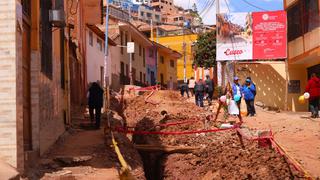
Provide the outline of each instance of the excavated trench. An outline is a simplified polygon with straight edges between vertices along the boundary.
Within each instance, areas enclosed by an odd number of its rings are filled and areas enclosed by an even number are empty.
[[[162,150],[148,150],[135,147],[143,164],[145,178],[149,180],[176,179],[268,179],[304,179],[302,175],[296,171],[292,171],[292,167],[290,167],[283,157],[270,148],[261,148],[257,142],[244,141],[245,147],[243,147],[235,130],[227,132],[211,133],[204,134],[202,133],[178,136],[139,135],[132,135],[131,143],[137,145],[153,145],[158,147],[162,147],[172,146],[199,147],[199,149],[192,152],[182,153],[162,151]],[[134,131],[164,131],[168,132],[201,130],[204,126],[202,122],[167,127],[163,129],[156,129],[155,124],[161,123],[161,117],[165,116],[168,112],[163,112],[155,111],[155,106],[144,102],[144,97],[139,97],[130,101],[125,108],[120,108],[126,112],[121,112],[121,116],[129,125],[134,126]],[[178,95],[170,94],[173,100],[169,103],[160,105],[159,106],[165,107],[170,110],[169,122],[175,122],[189,120],[191,110],[202,112],[192,105],[179,102]],[[168,95],[159,93],[154,95],[160,99],[165,99]],[[214,126],[209,127],[214,128]]]

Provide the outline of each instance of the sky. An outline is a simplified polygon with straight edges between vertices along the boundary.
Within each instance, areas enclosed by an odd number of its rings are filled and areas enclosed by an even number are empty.
[[[247,12],[266,11],[283,10],[283,0],[219,0],[220,2],[220,13],[237,12]],[[175,4],[182,7],[186,9],[191,9],[193,4],[196,3],[199,12],[201,12],[209,6],[210,2],[212,2],[215,0],[174,0]],[[216,12],[216,8],[215,3],[211,8],[201,14],[204,23],[208,25],[212,25],[215,24],[216,20],[215,16]],[[253,4],[253,6],[252,5],[248,4]]]

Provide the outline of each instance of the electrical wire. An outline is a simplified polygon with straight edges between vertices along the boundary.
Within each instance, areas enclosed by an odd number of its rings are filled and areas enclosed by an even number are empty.
[[[257,9],[265,11],[269,11],[267,10],[262,8],[251,3],[246,0],[241,0],[244,2],[250,6],[251,6]]]
[[[203,14],[200,15],[203,16],[203,17],[207,15],[207,14],[210,10],[213,6],[214,8],[215,2],[215,0],[211,1],[210,2],[210,3],[208,7],[207,7],[205,12],[203,12]]]
[[[226,5],[228,9],[229,14],[231,12],[228,2],[228,0],[224,0]]]

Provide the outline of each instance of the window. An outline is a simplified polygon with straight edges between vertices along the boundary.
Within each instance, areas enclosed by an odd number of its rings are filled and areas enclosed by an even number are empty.
[[[160,77],[160,81],[163,86],[164,83],[164,76],[161,72]]]
[[[130,65],[126,64],[126,76],[129,76],[129,66]]]
[[[160,60],[161,64],[164,64],[164,57],[162,56],[160,56]]]
[[[123,46],[123,31],[120,31],[120,40],[121,42],[120,43],[122,44],[120,45]],[[123,47],[122,47],[121,48],[120,51],[121,49],[121,54],[123,54]]]
[[[147,17],[149,18],[153,16],[152,15],[151,13],[147,13]]]
[[[175,65],[174,60],[170,60],[170,67],[173,67],[174,69]]]
[[[132,53],[132,61],[136,60],[135,59],[135,53]]]
[[[179,19],[178,18],[174,18],[174,21],[178,21]]]
[[[155,15],[155,18],[158,20],[160,20],[160,16],[159,15]]]
[[[132,68],[132,76],[133,82],[135,85],[136,77],[136,69],[134,68]]]
[[[301,15],[300,8],[298,4],[296,4],[287,11],[288,25],[288,40],[290,41],[295,39],[302,35],[302,30]]]
[[[287,11],[288,27],[288,41],[291,41],[306,33],[311,31],[320,26],[319,5],[319,1],[317,0],[300,0]]]
[[[154,49],[149,49],[149,56],[150,58],[154,57],[154,54],[152,53],[154,53],[153,50]]]
[[[301,2],[305,3],[304,4],[304,9],[303,7],[304,15],[304,20],[303,18],[304,26],[304,32],[309,32],[320,26],[319,6],[319,1],[317,0],[305,0]]]
[[[132,53],[132,59],[134,62],[135,58],[135,50],[134,48],[134,53]],[[132,42],[134,43],[134,40],[132,38],[131,41]],[[136,46],[135,45],[135,47],[136,47]]]
[[[143,67],[147,66],[146,65],[146,59],[145,52],[145,48],[143,48]]]
[[[120,77],[120,82],[123,86],[125,83],[125,67],[123,62],[121,62],[121,66]]]
[[[184,18],[183,17],[179,17],[179,20],[184,20]]]
[[[146,83],[146,75],[147,74],[143,73],[143,83]]]
[[[142,54],[142,47],[143,46],[139,45],[139,55],[141,58]]]
[[[41,24],[42,22],[41,29],[41,72],[45,75],[50,79],[52,79],[53,68],[52,65],[52,27],[50,22],[49,21],[49,10],[53,8],[52,7],[51,1],[40,1],[42,2],[40,6],[41,8]]]
[[[126,32],[125,37],[125,44],[123,45],[127,46],[128,40],[128,34]]]
[[[90,30],[89,35],[89,45],[92,46],[93,46],[93,34]]]
[[[142,72],[140,72],[140,82],[142,82],[143,78]]]
[[[144,15],[144,12],[140,12],[140,14],[143,18]]]
[[[100,50],[98,51],[103,51],[102,41],[98,38],[97,39],[97,48]]]

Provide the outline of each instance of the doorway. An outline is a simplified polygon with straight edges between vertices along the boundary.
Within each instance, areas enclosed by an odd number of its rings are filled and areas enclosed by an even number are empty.
[[[24,146],[24,150],[27,151],[32,150],[32,137],[31,118],[31,74],[30,76],[31,70],[31,46],[30,42],[31,38],[31,34],[30,25],[26,22],[24,20],[23,24],[23,28],[22,47],[22,56],[23,78],[23,132]]]

